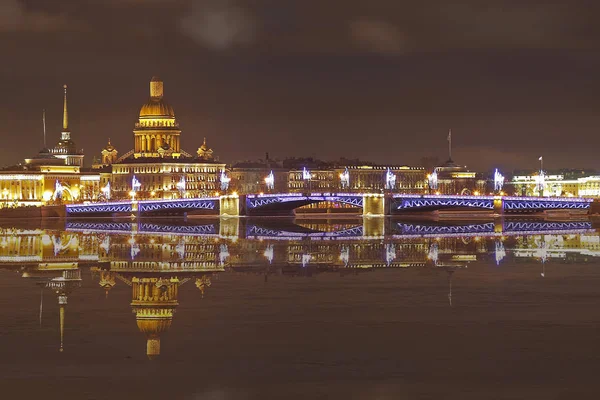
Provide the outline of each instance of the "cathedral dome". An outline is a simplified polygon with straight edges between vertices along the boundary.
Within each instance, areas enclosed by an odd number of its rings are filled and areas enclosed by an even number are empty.
[[[175,115],[172,107],[165,102],[162,98],[157,100],[151,98],[147,103],[142,106],[139,114],[140,118],[159,117],[168,117],[172,118],[176,116]]]
[[[141,107],[140,114],[140,118],[157,117],[169,117],[174,118],[175,115],[172,107],[165,102],[163,98],[164,89],[163,88],[163,83],[161,79],[155,76],[152,79],[150,83],[150,98],[148,102]]]

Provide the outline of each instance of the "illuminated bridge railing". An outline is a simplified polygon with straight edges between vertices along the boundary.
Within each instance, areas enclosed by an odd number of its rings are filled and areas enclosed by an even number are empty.
[[[343,193],[313,193],[309,194],[293,193],[284,193],[280,194],[247,195],[247,207],[253,209],[278,204],[305,202],[308,203],[314,203],[328,201],[351,205],[352,206],[361,208],[363,205],[363,194]]]
[[[99,214],[120,213],[132,213],[132,202],[108,202],[106,203],[78,204],[74,204],[66,205],[66,209],[67,215]]]
[[[397,210],[403,210],[424,209],[447,208],[452,207],[485,209],[494,210],[494,197],[490,196],[467,196],[429,195],[393,195],[394,207]]]
[[[209,197],[205,198],[180,199],[162,200],[144,200],[138,202],[138,209],[140,213],[144,213],[160,211],[177,210],[197,210],[199,209],[214,210],[218,208],[219,201],[219,197]]]
[[[581,198],[560,198],[538,197],[502,197],[504,211],[531,210],[543,210],[562,209],[585,210],[589,208],[593,199]]]

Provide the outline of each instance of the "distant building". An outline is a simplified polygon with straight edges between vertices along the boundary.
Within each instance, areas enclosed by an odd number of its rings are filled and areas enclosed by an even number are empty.
[[[465,166],[458,165],[450,158],[444,165],[436,167],[428,177],[428,188],[430,193],[461,195],[474,195],[485,194],[487,185],[485,179],[479,174],[470,170]],[[435,178],[431,179],[434,174]]]
[[[595,175],[597,171],[581,169],[565,169],[561,170],[546,171],[541,179],[540,172],[531,170],[527,171],[516,171],[513,176],[511,182],[513,194],[516,196],[541,196],[564,197],[596,197],[600,196],[600,176]]]

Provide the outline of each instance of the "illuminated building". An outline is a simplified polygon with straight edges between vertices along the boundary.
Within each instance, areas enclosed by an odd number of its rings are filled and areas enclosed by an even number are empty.
[[[64,85],[63,119],[63,127],[60,140],[54,147],[50,149],[50,154],[54,155],[57,158],[64,160],[64,164],[69,165],[83,167],[84,155],[82,151],[78,151],[75,144],[72,140],[68,122],[67,93],[67,85]]]
[[[442,166],[436,167],[433,172],[437,175],[437,188],[429,187],[429,193],[466,195],[472,195],[485,194],[487,185],[485,179],[483,179],[475,172],[470,171],[464,166],[459,166],[450,159]]]
[[[153,77],[150,83],[150,96],[148,101],[141,107],[138,120],[135,124],[133,132],[134,148],[117,159],[117,151],[109,142],[102,152],[102,164],[97,166],[101,178],[100,186],[105,187],[110,182],[110,198],[117,199],[129,198],[134,176],[140,184],[135,193],[137,199],[152,198],[170,199],[184,197],[202,197],[215,195],[220,189],[220,176],[226,165],[218,162],[213,155],[213,150],[208,147],[205,139],[194,156],[182,150],[180,141],[181,131],[173,109],[164,99],[164,84],[159,78]],[[184,182],[184,187],[178,186],[179,182]]]
[[[267,152],[265,160],[251,161],[245,161],[234,163],[230,169],[231,179],[231,188],[239,194],[255,194],[263,192],[284,193],[288,191],[288,170],[283,168],[281,162],[271,159]],[[272,182],[269,180],[272,172]]]
[[[26,159],[24,163],[0,170],[0,198],[2,207],[25,206],[38,206],[52,202],[69,202],[85,200],[94,200],[98,198],[100,177],[97,172],[93,172],[83,168],[84,154],[76,149],[75,144],[71,138],[68,122],[66,84],[64,88],[63,128],[59,142],[51,149],[44,148],[34,157]],[[57,184],[61,189],[60,193],[56,192]]]
[[[395,193],[424,193],[426,186],[426,178],[424,168],[419,167],[397,166],[386,166],[359,165],[355,166],[349,166],[337,167],[335,176],[337,180],[336,190],[344,189],[340,178],[347,170],[349,184],[347,190],[354,193],[382,192],[386,187],[386,174],[388,170],[396,177],[393,188],[387,189]]]
[[[513,190],[515,196],[526,196],[571,197],[600,197],[600,176],[596,175],[595,171],[581,170],[566,170],[547,171],[544,177],[543,190],[540,194],[539,175],[539,171],[519,171],[514,174],[511,183]]]

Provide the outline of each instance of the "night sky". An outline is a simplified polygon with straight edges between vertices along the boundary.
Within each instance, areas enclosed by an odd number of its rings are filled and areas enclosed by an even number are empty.
[[[57,142],[61,126],[62,84],[68,84],[72,138],[85,152],[88,166],[109,138],[122,154],[133,147],[132,130],[140,107],[148,98],[148,81],[156,74],[165,81],[165,98],[174,108],[182,129],[182,147],[193,154],[204,138],[223,162],[262,158],[267,150],[272,157],[311,156],[325,159],[358,158],[385,163],[418,165],[422,157],[447,158],[447,131],[452,128],[455,160],[474,169],[536,168],[541,154],[546,168],[582,167],[599,169],[600,85],[600,6],[597,1],[573,0],[569,1],[431,0],[414,1],[394,0],[61,0],[0,0],[0,70],[1,164],[11,164],[33,155],[42,147],[42,109],[46,108],[49,144]]]

